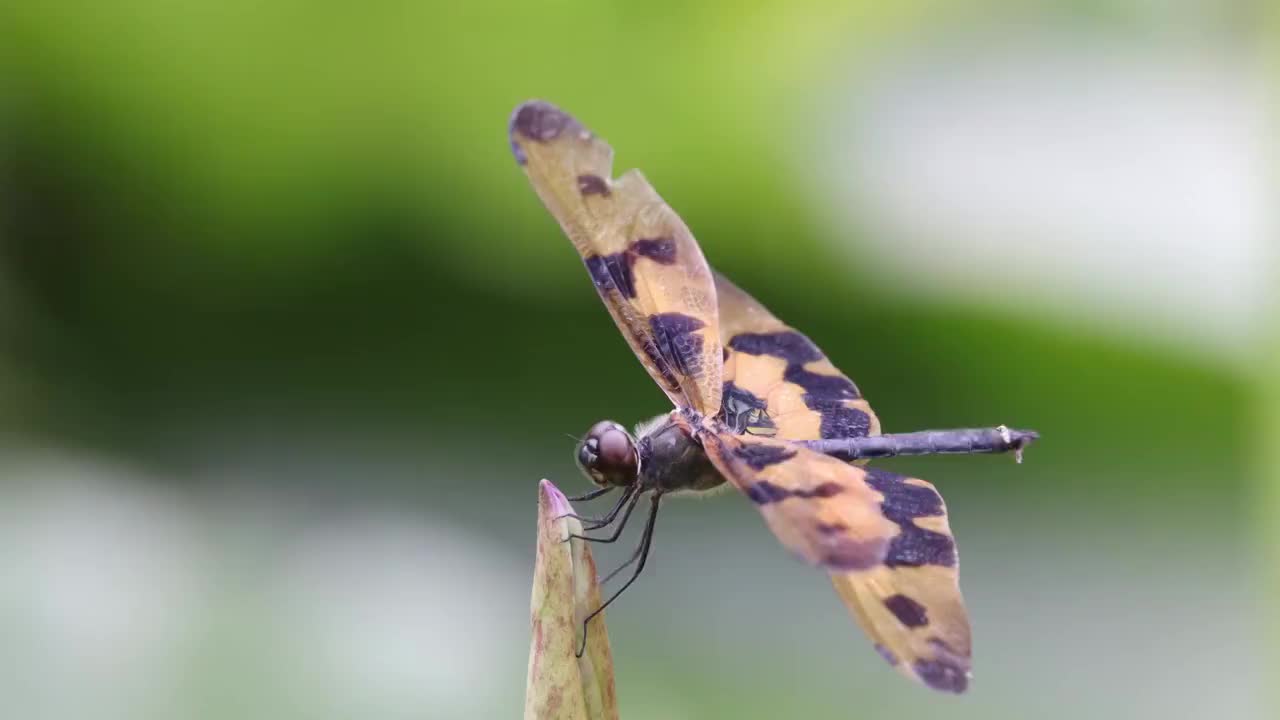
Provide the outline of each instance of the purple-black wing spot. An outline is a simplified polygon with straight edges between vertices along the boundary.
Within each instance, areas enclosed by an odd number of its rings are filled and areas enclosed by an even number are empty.
[[[882,506],[886,517],[896,522],[909,522],[915,518],[927,516],[940,516],[945,513],[942,499],[935,490],[926,486],[905,483],[905,477],[880,468],[866,468],[866,482],[885,497]]]
[[[599,176],[587,174],[577,176],[577,182],[579,193],[584,196],[591,195],[598,195],[607,197],[612,193],[606,181]]]
[[[769,355],[786,360],[789,365],[802,365],[808,362],[822,359],[823,355],[807,337],[795,331],[782,331],[771,333],[742,333],[735,336],[730,340],[729,346],[736,351],[752,355]]]
[[[527,158],[516,139],[517,133],[527,139],[539,142],[547,142],[554,139],[567,129],[573,127],[580,127],[573,118],[549,103],[533,100],[521,104],[514,110],[509,123],[509,138],[512,151],[518,163],[523,165],[527,163]]]
[[[921,627],[928,624],[927,609],[922,605],[910,597],[902,594],[895,594],[884,599],[884,604],[897,619],[905,626],[911,628]]]
[[[637,255],[645,257],[664,265],[673,265],[677,258],[676,244],[670,237],[660,237],[658,238],[639,239],[632,243],[631,248]]]
[[[656,314],[650,317],[650,325],[658,351],[668,364],[686,377],[695,378],[703,374],[702,359],[703,337],[696,332],[706,326],[701,320],[678,312]]]
[[[956,566],[957,556],[954,541],[947,535],[916,526],[914,519],[919,517],[944,515],[944,506],[941,498],[933,488],[904,483],[904,477],[878,468],[866,468],[866,483],[884,496],[880,509],[885,517],[899,526],[901,532],[892,539],[885,557],[885,564],[890,567],[932,565],[951,567]]]
[[[846,400],[857,400],[860,396],[856,387],[848,378],[837,375],[824,375],[811,372],[796,364],[789,364],[784,373],[784,380],[800,386],[806,390],[807,396],[814,399],[806,403],[814,402]]]
[[[534,100],[520,105],[513,114],[510,125],[510,132],[519,134],[531,140],[542,142],[547,142],[556,138],[567,128],[576,124],[572,117],[550,103]]]
[[[809,408],[819,412],[821,416],[819,435],[822,439],[864,437],[869,434],[871,423],[870,416],[860,409],[848,407],[838,402],[813,401],[811,395],[805,394],[803,398]]]
[[[916,567],[926,565],[934,565],[952,567],[956,564],[956,554],[954,542],[947,535],[920,528],[913,523],[901,525],[902,532],[893,538],[885,557],[885,564],[889,567]]]
[[[747,495],[752,501],[758,505],[763,505],[781,501],[791,496],[789,490],[768,481],[759,481],[752,484],[747,490]]]
[[[921,679],[930,687],[937,690],[955,693],[962,693],[967,689],[968,681],[968,675],[965,669],[958,664],[942,659],[937,660],[919,660],[914,663],[914,669]]]
[[[650,320],[655,330],[661,330],[665,335],[673,337],[689,335],[705,327],[705,323],[697,318],[677,312],[655,314]]]
[[[603,292],[614,288],[627,299],[635,299],[636,293],[632,268],[632,258],[626,253],[615,253],[607,255],[594,255],[586,257],[584,261],[594,285]]]
[[[794,498],[810,499],[815,498],[830,498],[843,492],[843,487],[837,483],[825,482],[812,488],[788,489],[766,480],[754,482],[747,491],[748,496],[758,504],[768,504]],[[760,470],[767,466],[791,458],[794,454],[782,456],[765,453],[752,453],[750,460],[743,452],[736,453],[755,469]],[[779,450],[783,448],[769,448]]]
[[[796,450],[785,447],[766,445],[747,444],[735,448],[734,454],[754,470],[760,471],[767,467],[789,460],[796,455]],[[765,481],[761,481],[755,484],[768,486],[766,493],[771,496],[775,495],[774,488],[782,494],[775,499],[782,499],[790,496],[790,492]]]

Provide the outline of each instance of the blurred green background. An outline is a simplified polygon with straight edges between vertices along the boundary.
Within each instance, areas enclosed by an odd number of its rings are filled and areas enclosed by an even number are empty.
[[[0,693],[6,716],[30,718],[512,718],[523,702],[536,480],[548,476],[570,493],[581,489],[568,438],[605,416],[630,423],[665,410],[665,402],[618,337],[573,252],[508,154],[506,118],[518,101],[539,96],[570,110],[617,148],[616,172],[638,165],[696,233],[709,260],[823,347],[874,402],[887,431],[1006,423],[1044,433],[1021,467],[1002,457],[902,459],[887,465],[932,480],[949,500],[975,633],[975,684],[965,698],[938,697],[891,674],[847,616],[822,576],[791,560],[739,497],[669,503],[646,577],[609,611],[624,719],[817,715],[982,718],[1274,717],[1263,636],[1276,525],[1259,506],[1275,434],[1274,352],[1264,355],[1275,236],[1268,234],[1262,2],[730,2],[362,3],[124,1],[0,4],[0,639]]]

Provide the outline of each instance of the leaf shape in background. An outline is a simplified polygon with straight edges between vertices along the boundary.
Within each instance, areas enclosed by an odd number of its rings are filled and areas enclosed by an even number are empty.
[[[579,642],[578,633],[587,614],[601,603],[595,563],[587,543],[579,540],[565,541],[570,533],[579,534],[583,530],[577,520],[566,516],[574,511],[565,496],[551,483],[545,479],[540,482],[538,501],[537,545],[531,606],[532,635],[526,693],[525,720],[618,720],[611,652],[603,613],[594,618],[589,627],[585,651],[580,658],[574,656]]]

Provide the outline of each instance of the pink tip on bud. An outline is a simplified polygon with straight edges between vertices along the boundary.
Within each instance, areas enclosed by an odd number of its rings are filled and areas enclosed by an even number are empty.
[[[546,498],[550,511],[553,516],[558,518],[573,513],[573,509],[566,497],[550,480],[542,479],[539,485],[539,491],[542,496]]]

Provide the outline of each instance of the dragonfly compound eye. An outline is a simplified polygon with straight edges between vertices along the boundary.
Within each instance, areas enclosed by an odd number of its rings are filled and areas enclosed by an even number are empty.
[[[577,462],[592,481],[603,486],[624,486],[635,482],[638,468],[638,456],[633,438],[620,424],[603,420],[592,427],[577,449]]]

